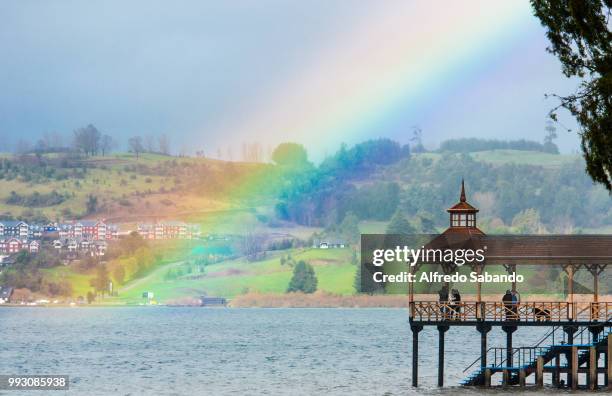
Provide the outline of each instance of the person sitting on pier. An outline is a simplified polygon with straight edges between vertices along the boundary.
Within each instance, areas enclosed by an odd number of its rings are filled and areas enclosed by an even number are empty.
[[[534,306],[533,311],[536,321],[550,321],[551,319],[551,311],[548,309],[536,307],[535,308]]]
[[[459,317],[461,309],[460,302],[461,304],[461,297],[459,291],[456,289],[452,289],[451,297],[451,301],[452,313],[454,319],[459,319]]]
[[[448,286],[444,285],[438,292],[439,296],[440,307],[440,311],[444,320],[448,320],[448,314],[449,314],[447,305],[449,300]]]
[[[502,298],[506,320],[512,320],[513,314],[513,297],[511,292],[512,291],[508,289]]]

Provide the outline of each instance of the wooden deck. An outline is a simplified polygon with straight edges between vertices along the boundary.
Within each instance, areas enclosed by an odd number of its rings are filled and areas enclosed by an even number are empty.
[[[424,322],[423,324],[468,325],[480,322],[489,322],[493,324],[508,325],[549,325],[555,323],[591,323],[595,322],[604,323],[612,321],[612,302],[593,302],[589,303],[565,302],[529,302],[514,304],[505,304],[501,302],[462,302],[457,304],[446,302],[424,301],[410,302],[410,320],[415,323]]]

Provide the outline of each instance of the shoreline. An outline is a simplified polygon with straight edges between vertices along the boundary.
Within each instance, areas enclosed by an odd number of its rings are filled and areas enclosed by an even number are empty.
[[[228,300],[228,304],[224,306],[201,306],[198,299],[181,299],[169,300],[164,303],[154,304],[105,302],[90,304],[20,304],[10,303],[0,304],[0,309],[4,307],[19,308],[101,308],[150,307],[168,307],[179,308],[183,307],[220,308],[355,308],[409,308],[409,297],[405,295],[339,295],[322,292],[317,292],[312,294],[296,293],[281,294],[265,293],[251,293],[240,295]],[[522,302],[548,302],[569,301],[561,294],[545,295],[524,293],[521,299]],[[421,301],[438,301],[438,294],[417,294],[414,299]],[[592,294],[574,295],[574,302],[581,303],[592,303]],[[481,296],[483,301],[501,301],[502,294],[490,294]],[[463,296],[463,302],[473,302],[477,301],[476,295],[467,294]],[[600,296],[599,302],[612,302],[612,294]]]

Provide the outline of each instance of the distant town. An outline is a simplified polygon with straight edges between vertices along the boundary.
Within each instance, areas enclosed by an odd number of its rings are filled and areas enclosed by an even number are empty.
[[[106,223],[102,218],[98,220],[75,220],[59,223],[37,224],[29,224],[23,221],[0,221],[0,266],[5,266],[10,264],[13,257],[20,252],[24,251],[35,254],[45,247],[51,251],[55,251],[63,259],[75,259],[81,256],[104,256],[110,242],[133,232],[138,233],[144,240],[192,239],[200,236],[199,226],[179,221],[171,221],[137,224],[136,229],[130,229],[120,230],[119,225]]]

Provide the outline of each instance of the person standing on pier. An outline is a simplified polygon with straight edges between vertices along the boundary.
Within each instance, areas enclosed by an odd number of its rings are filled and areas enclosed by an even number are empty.
[[[461,297],[459,291],[456,289],[452,289],[451,298],[451,304],[453,312],[453,318],[455,319],[459,319],[459,317],[461,309],[460,305],[461,301]]]
[[[513,318],[514,320],[518,320],[519,316],[518,315],[518,308],[520,301],[520,295],[516,290],[512,290],[511,292],[512,298],[512,308]]]
[[[511,320],[513,315],[512,314],[512,301],[513,297],[511,292],[510,290],[506,290],[506,292],[502,298],[503,306],[504,304],[504,309],[506,320]]]
[[[445,285],[439,290],[439,293],[440,311],[443,317],[443,321],[448,319],[448,306],[449,296],[448,287],[449,286]]]

